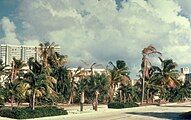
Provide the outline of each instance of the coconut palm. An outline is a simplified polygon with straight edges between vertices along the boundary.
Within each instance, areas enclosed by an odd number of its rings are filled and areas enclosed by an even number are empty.
[[[176,70],[175,70],[177,66],[177,64],[171,59],[164,60],[159,57],[159,58],[161,62],[161,68],[156,66],[155,67],[155,73],[154,71],[152,78],[151,76],[151,80],[152,84],[159,86],[160,90],[160,94],[163,95],[164,95],[164,90],[167,88],[175,88],[180,85],[180,81],[178,80],[179,72]]]
[[[52,76],[53,76],[57,79],[57,83],[55,87],[56,92],[61,93],[65,92],[64,91],[64,86],[67,84],[65,84],[68,79],[69,79],[68,77],[68,73],[69,73],[67,69],[69,68],[65,65],[67,62],[67,57],[68,59],[67,55],[60,55],[59,53],[55,52],[54,56],[49,56],[48,58],[48,62],[52,70]]]
[[[42,97],[44,94],[47,97],[51,96],[51,95],[55,97],[56,96],[56,92],[54,90],[54,84],[56,84],[56,79],[51,76],[47,75],[43,70],[43,66],[38,63],[37,61],[33,61],[33,58],[29,59],[28,63],[30,63],[29,66],[30,69],[29,72],[24,75],[24,79],[20,84],[20,90],[23,94],[23,95],[27,96],[27,95],[32,98],[32,104],[31,106],[34,111],[35,107],[35,102],[37,97]]]
[[[149,62],[148,56],[153,54],[157,54],[161,55],[161,53],[157,51],[155,47],[153,45],[149,45],[149,46],[143,49],[142,52],[142,62],[141,66],[142,76],[142,96],[141,103],[142,105],[144,100],[144,96],[145,92],[144,94],[145,88],[145,79],[149,79],[149,69],[151,65],[150,60]]]
[[[42,44],[44,43],[39,44],[39,49],[42,65],[43,63],[43,67],[47,69],[48,67],[48,57],[51,56],[55,56],[55,52],[54,49],[57,45],[56,46],[54,42],[50,44],[49,42],[45,42],[47,43]]]
[[[73,103],[73,99],[74,99],[75,92],[77,89],[77,81],[75,81],[75,78],[79,78],[79,80],[83,79],[85,76],[86,75],[85,70],[80,67],[78,67],[76,71],[73,73],[71,72],[73,71],[69,71],[69,77],[71,81],[70,82],[70,97],[69,98],[68,105],[72,103]]]
[[[124,84],[124,85],[128,83],[129,79],[130,81],[129,74],[130,72],[128,71],[128,67],[127,67],[125,62],[122,60],[117,60],[116,62],[116,66],[111,62],[108,63],[113,67],[112,69],[108,69],[108,75],[109,73],[108,77],[110,86],[109,93],[110,102],[113,102],[113,98],[116,88],[120,83]]]
[[[35,107],[35,102],[37,97],[42,97],[44,95],[49,96],[51,95],[55,97],[56,96],[56,92],[53,90],[53,86],[55,86],[52,84],[56,84],[56,80],[52,77],[51,76],[47,76],[46,74],[35,75],[34,73],[30,72],[26,74],[25,75],[25,79],[21,82],[20,87],[20,89],[23,94],[23,95],[27,96],[27,95],[31,97],[32,99],[32,108],[34,111]]]
[[[89,94],[91,98],[92,102],[93,109],[96,111],[97,111],[98,102],[98,98],[100,94],[104,94],[104,96],[106,92],[107,93],[109,89],[109,83],[106,75],[105,74],[101,74],[95,73],[95,74],[89,77],[88,88],[89,86]]]
[[[83,105],[85,101],[85,92],[86,94],[89,90],[89,85],[88,87],[89,82],[88,84],[90,78],[91,77],[87,76],[83,78],[78,82],[78,84],[77,89],[78,87],[78,92],[80,95],[80,111],[83,111]]]
[[[16,87],[18,84],[17,80],[20,80],[20,74],[22,70],[22,68],[26,66],[26,65],[20,58],[19,60],[14,57],[12,63],[11,67],[12,67],[9,80],[10,81],[6,82],[7,84],[6,86],[8,87],[10,96],[11,96],[11,105],[13,109],[13,104],[14,98],[17,92],[15,91]]]

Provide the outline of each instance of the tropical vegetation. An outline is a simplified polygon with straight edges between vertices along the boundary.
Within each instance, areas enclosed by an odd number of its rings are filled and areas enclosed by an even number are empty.
[[[98,111],[98,104],[108,104],[108,108],[119,108],[134,107],[144,104],[151,104],[156,103],[156,95],[159,99],[157,103],[168,102],[184,101],[191,95],[191,81],[185,81],[185,83],[178,78],[180,74],[177,70],[177,63],[172,59],[163,59],[161,54],[152,44],[142,50],[142,60],[141,68],[138,80],[135,80],[135,84],[132,84],[132,80],[130,77],[130,70],[127,64],[124,60],[117,60],[115,63],[110,61],[106,67],[105,70],[100,73],[95,72],[94,69],[98,64],[94,62],[86,69],[79,66],[77,69],[73,70],[68,67],[68,55],[62,55],[55,51],[56,43],[41,43],[39,46],[40,61],[32,57],[25,62],[20,59],[13,58],[11,69],[7,69],[7,66],[3,64],[3,60],[0,60],[0,76],[2,80],[0,87],[0,104],[2,108],[0,115],[3,116],[21,114],[17,111],[37,111],[33,113],[35,114],[39,113],[40,106],[56,106],[60,103],[69,105],[74,104],[80,104],[80,111],[84,111],[83,106],[86,104],[91,104],[94,111]],[[151,57],[157,57],[159,65],[151,62]],[[20,109],[23,103],[29,103],[28,107]],[[3,105],[7,103],[11,104],[10,109]],[[22,117],[23,119],[32,117],[27,115]],[[24,68],[28,66],[28,70]],[[62,114],[62,111],[57,113]],[[42,117],[40,115],[36,117]],[[68,112],[63,112],[64,114]]]

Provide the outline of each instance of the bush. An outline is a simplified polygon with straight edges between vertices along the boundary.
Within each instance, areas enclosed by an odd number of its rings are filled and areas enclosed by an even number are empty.
[[[116,102],[110,102],[112,103],[108,103],[108,108],[112,108],[119,109],[124,108],[124,103]]]
[[[7,109],[2,109],[0,112],[0,116],[5,117],[13,118],[18,119],[24,119],[35,118],[42,117],[53,116],[62,115],[66,115],[68,114],[66,110],[57,108],[57,107],[48,106],[46,107],[38,107],[34,110],[33,110],[30,108],[13,108],[13,110],[9,109],[5,108]]]
[[[113,108],[118,109],[125,108],[138,107],[139,105],[137,103],[133,102],[122,103],[118,102],[111,102],[113,103],[108,103],[108,108]]]
[[[124,108],[125,108],[138,107],[139,105],[137,103],[133,102],[128,102],[124,104]]]

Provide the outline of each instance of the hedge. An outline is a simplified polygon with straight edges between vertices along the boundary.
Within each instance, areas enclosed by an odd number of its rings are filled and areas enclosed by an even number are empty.
[[[66,115],[69,113],[66,110],[62,109],[52,106],[48,106],[46,107],[38,107],[34,110],[33,110],[30,108],[13,108],[13,110],[7,108],[3,108],[0,112],[0,116],[5,117],[19,119],[23,119],[36,118],[40,117],[55,116],[62,115]]]
[[[125,108],[138,107],[139,105],[137,103],[133,102],[122,103],[118,102],[110,102],[112,103],[108,103],[108,108],[113,108],[118,109]]]

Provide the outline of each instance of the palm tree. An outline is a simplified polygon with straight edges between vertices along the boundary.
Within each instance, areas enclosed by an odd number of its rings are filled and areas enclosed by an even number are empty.
[[[51,95],[56,96],[56,92],[53,89],[53,84],[56,84],[56,80],[52,77],[50,76],[46,76],[46,74],[35,75],[34,73],[30,72],[26,74],[25,75],[25,79],[21,82],[20,87],[22,89],[20,89],[23,94],[23,95],[32,97],[32,108],[34,111],[35,107],[35,102],[37,97],[42,97],[44,95]]]
[[[145,79],[149,79],[149,68],[151,65],[151,63],[150,63],[148,58],[147,57],[152,54],[157,54],[161,55],[161,53],[157,51],[155,47],[153,45],[149,45],[149,46],[143,49],[142,52],[142,62],[141,67],[142,71],[141,69],[142,73],[142,96],[141,103],[142,105],[144,100],[144,96],[145,92],[144,94],[145,88]]]
[[[52,69],[52,76],[53,76],[57,79],[57,83],[55,87],[56,91],[56,92],[61,93],[61,92],[63,93],[64,88],[65,84],[65,81],[70,78],[68,78],[68,73],[69,73],[67,69],[67,66],[65,65],[67,62],[67,57],[68,59],[67,55],[61,55],[58,53],[56,51],[54,56],[49,56],[48,58],[48,62],[50,66]]]
[[[130,79],[129,76],[130,71],[129,73],[128,68],[129,67],[127,67],[125,62],[122,60],[117,60],[116,62],[116,66],[111,62],[108,63],[113,67],[112,69],[108,69],[108,73],[109,75],[108,77],[110,86],[109,93],[110,102],[113,102],[113,98],[115,90],[119,83],[126,84],[127,84]]]
[[[100,94],[104,94],[108,92],[109,88],[109,83],[106,75],[105,74],[101,74],[95,73],[94,75],[90,76],[88,84],[89,88],[89,92],[91,96],[90,96],[92,99],[92,105],[94,110],[97,111],[98,102],[98,98]]]
[[[77,88],[78,88],[78,93],[80,93],[80,111],[83,111],[83,105],[85,101],[85,93],[89,91],[89,88],[88,83],[89,85],[88,81],[89,83],[89,78],[91,77],[87,76],[85,77],[80,80],[79,80]]]
[[[73,73],[71,72],[73,71],[69,71],[69,77],[71,81],[70,84],[70,95],[68,103],[68,105],[74,102],[73,101],[73,100],[75,92],[77,86],[77,82],[76,84],[77,80],[76,82],[75,79],[76,77],[80,79],[79,80],[83,79],[84,78],[86,74],[85,75],[85,70],[84,70],[80,67],[78,67],[76,71]]]
[[[40,56],[42,60],[41,60],[43,64],[43,67],[47,69],[48,67],[48,57],[51,56],[55,56],[55,52],[54,49],[57,45],[56,46],[54,42],[50,44],[49,42],[45,42],[47,43],[42,44],[44,43],[39,44],[40,48],[39,47],[40,55]]]
[[[151,80],[152,84],[157,85],[160,87],[160,93],[161,95],[164,94],[164,90],[167,88],[175,88],[180,85],[180,81],[178,80],[179,72],[176,70],[175,69],[177,66],[177,64],[171,59],[164,60],[159,57],[159,58],[161,62],[161,68],[156,66],[155,67],[155,71],[152,77],[151,76]]]
[[[9,82],[8,83],[7,87],[8,86],[9,86],[9,90],[11,97],[11,105],[13,109],[13,104],[15,92],[15,89],[18,83],[16,80],[16,79],[20,79],[20,75],[19,74],[24,66],[26,66],[26,64],[21,59],[17,60],[14,56],[12,63],[11,67],[12,65],[11,73],[10,77],[11,77]]]
[[[57,82],[55,78],[44,73],[42,65],[36,61],[35,60],[34,62],[32,57],[31,59],[29,59],[28,63],[30,63],[29,66],[30,69],[29,72],[24,75],[24,79],[20,84],[20,90],[22,91],[23,95],[27,96],[27,95],[31,97],[32,99],[32,105],[31,105],[33,110],[35,109],[35,105],[36,97],[42,97],[44,95],[49,96],[51,95],[55,97],[56,96],[56,92],[53,90],[54,86],[54,85]]]

